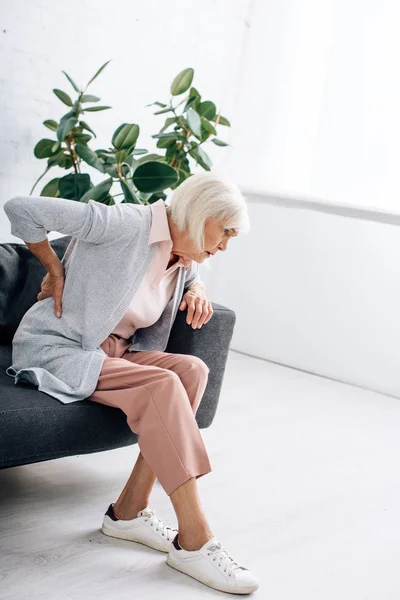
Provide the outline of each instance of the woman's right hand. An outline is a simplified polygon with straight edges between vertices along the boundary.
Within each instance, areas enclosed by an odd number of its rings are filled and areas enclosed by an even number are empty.
[[[62,311],[62,299],[65,277],[64,265],[60,261],[60,265],[57,271],[47,273],[43,279],[41,285],[41,292],[38,293],[37,298],[39,301],[51,296],[54,296],[54,312],[57,317],[61,317]]]

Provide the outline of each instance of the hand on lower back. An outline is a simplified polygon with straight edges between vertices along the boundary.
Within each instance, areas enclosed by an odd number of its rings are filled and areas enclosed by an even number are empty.
[[[56,316],[61,317],[62,311],[62,298],[64,286],[65,276],[64,269],[62,263],[61,264],[62,268],[56,273],[47,273],[42,281],[41,287],[41,291],[37,296],[37,300],[42,300],[48,297],[54,297],[54,312]]]

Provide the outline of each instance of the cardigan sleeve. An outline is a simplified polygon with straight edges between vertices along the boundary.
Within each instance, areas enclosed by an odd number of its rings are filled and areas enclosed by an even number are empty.
[[[33,243],[44,241],[47,236],[47,231],[56,231],[95,244],[105,243],[121,236],[124,223],[125,216],[119,205],[106,205],[90,199],[88,203],[60,198],[33,196],[17,196],[5,201],[4,210],[11,223],[11,233],[26,242]]]

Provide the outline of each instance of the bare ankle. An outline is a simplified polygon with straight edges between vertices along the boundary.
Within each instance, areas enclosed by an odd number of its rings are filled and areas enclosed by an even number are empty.
[[[127,507],[118,505],[116,502],[113,506],[113,511],[115,516],[120,520],[131,520],[137,517],[138,513],[149,505],[147,502],[142,502],[144,503],[134,506],[129,506]]]
[[[207,542],[213,537],[213,534],[209,528],[206,527],[199,531],[187,531],[180,529],[179,530],[178,538],[179,544],[182,548],[188,551],[197,551]]]

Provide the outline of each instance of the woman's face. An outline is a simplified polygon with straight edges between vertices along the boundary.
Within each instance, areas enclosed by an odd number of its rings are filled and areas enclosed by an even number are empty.
[[[215,219],[208,219],[205,226],[204,235],[204,242],[203,247],[200,251],[195,243],[185,235],[177,235],[175,241],[173,237],[173,244],[172,253],[182,257],[187,260],[193,260],[196,262],[201,263],[206,259],[215,254],[218,250],[225,251],[229,242],[230,238],[238,236],[238,231],[235,229],[226,229],[223,223]]]

